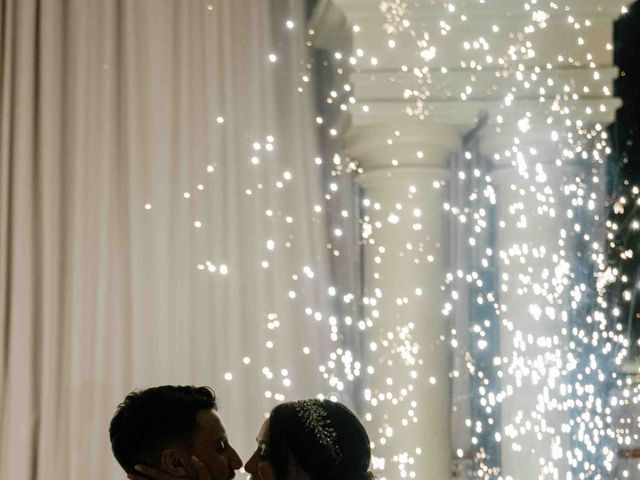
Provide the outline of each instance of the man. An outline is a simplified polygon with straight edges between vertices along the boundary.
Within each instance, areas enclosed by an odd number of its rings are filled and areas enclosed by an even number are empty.
[[[154,468],[172,478],[209,478],[213,480],[231,480],[235,475],[235,471],[242,467],[242,461],[229,443],[226,432],[218,415],[216,399],[212,390],[207,387],[181,386],[160,386],[130,393],[119,406],[111,422],[109,432],[114,456],[130,478],[139,478],[141,473],[153,477]]]

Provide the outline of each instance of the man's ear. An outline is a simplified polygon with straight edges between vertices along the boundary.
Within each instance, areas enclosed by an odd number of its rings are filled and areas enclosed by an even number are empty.
[[[185,464],[186,454],[178,448],[174,447],[170,447],[163,451],[160,458],[160,466],[163,471],[177,477],[181,477],[188,478],[188,471]]]

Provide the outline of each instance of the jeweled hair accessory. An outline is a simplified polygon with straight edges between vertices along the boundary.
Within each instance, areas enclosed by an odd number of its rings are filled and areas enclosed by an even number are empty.
[[[335,430],[332,427],[330,421],[327,417],[327,412],[322,408],[320,400],[312,399],[302,400],[292,402],[296,412],[301,419],[306,429],[312,432],[320,444],[326,447],[336,461],[340,460],[342,455],[340,450],[335,441],[337,437]]]

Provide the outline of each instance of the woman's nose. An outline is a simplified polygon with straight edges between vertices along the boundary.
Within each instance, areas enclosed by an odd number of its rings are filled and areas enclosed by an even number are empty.
[[[245,463],[244,468],[246,472],[255,475],[257,472],[255,467],[256,465],[255,459],[255,455],[252,455],[249,460]]]

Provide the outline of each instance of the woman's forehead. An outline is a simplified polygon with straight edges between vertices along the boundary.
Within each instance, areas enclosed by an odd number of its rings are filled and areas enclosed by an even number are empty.
[[[257,440],[259,442],[266,441],[268,436],[269,423],[269,419],[267,418],[263,423],[258,433]]]

